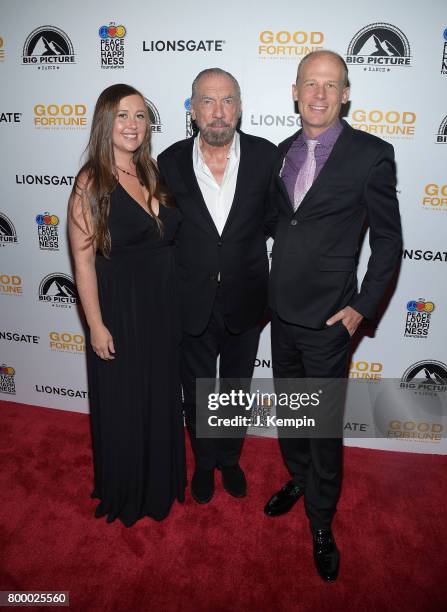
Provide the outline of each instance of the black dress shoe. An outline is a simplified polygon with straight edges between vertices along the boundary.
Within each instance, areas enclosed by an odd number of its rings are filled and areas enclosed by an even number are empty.
[[[200,467],[196,467],[191,483],[191,490],[192,496],[195,500],[197,502],[201,504],[206,504],[212,499],[214,492],[214,469],[208,470]]]
[[[304,493],[303,489],[298,486],[291,480],[285,485],[278,492],[273,495],[267,503],[264,509],[265,514],[270,517],[275,517],[287,513]]]
[[[313,530],[313,537],[314,547],[313,551],[315,564],[318,572],[322,579],[328,582],[334,582],[338,576],[340,555],[331,530],[329,529],[319,529],[317,530]]]
[[[222,480],[224,489],[231,495],[234,497],[241,498],[246,496],[247,488],[247,483],[245,475],[239,464],[229,466],[220,466],[219,468],[222,474]]]

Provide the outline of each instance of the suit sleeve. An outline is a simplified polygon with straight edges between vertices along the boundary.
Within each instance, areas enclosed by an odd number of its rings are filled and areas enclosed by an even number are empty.
[[[269,187],[266,194],[264,204],[264,230],[266,237],[274,238],[279,214],[277,199],[275,176],[276,161],[278,154],[276,147],[275,149],[274,156],[272,156],[271,167],[271,174],[269,183]]]
[[[164,164],[162,155],[160,154],[157,158],[157,163],[159,175],[159,179],[160,183],[166,186],[167,186],[164,170]]]
[[[377,158],[370,171],[364,190],[364,201],[366,205],[369,227],[369,240],[371,252],[365,276],[359,293],[350,305],[365,317],[370,318],[374,317],[381,299],[396,269],[402,249],[402,235],[399,209],[396,194],[396,175],[393,146],[387,144]]]

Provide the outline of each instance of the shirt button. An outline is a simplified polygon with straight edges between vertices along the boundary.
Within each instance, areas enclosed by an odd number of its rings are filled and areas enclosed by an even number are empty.
[[[217,246],[221,247],[223,243],[221,242],[223,241],[218,241]]]
[[[294,219],[291,221],[291,225],[294,226],[298,224],[296,223],[298,223],[296,219]]]

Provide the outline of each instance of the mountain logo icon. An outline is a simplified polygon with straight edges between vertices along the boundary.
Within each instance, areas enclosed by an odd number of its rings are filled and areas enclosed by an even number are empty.
[[[74,63],[74,50],[70,39],[64,31],[54,26],[46,25],[37,28],[30,33],[25,42],[23,49],[23,53],[22,64],[49,64]]]
[[[62,273],[52,273],[43,278],[39,286],[39,300],[51,303],[54,305],[67,306],[75,305],[78,301],[78,295],[74,281],[70,276]]]
[[[393,24],[378,22],[366,26],[357,32],[350,42],[346,56],[348,64],[369,64],[387,66],[406,66],[410,65],[411,52],[409,41],[403,32]]]
[[[430,359],[426,360],[422,360],[410,366],[404,373],[401,380],[404,382],[408,382],[417,379],[422,381],[428,385],[432,384],[445,385],[447,384],[447,365],[442,362],[435,360]]]
[[[3,237],[15,237],[17,234],[14,226],[12,222],[4,213],[0,213],[0,242]]]
[[[152,132],[161,132],[161,125],[162,127],[160,115],[158,110],[152,101],[148,99],[145,100],[147,106],[150,120],[151,128]]]
[[[437,133],[436,138],[436,142],[439,143],[443,144],[447,144],[447,115],[446,115],[443,120],[442,120]]]

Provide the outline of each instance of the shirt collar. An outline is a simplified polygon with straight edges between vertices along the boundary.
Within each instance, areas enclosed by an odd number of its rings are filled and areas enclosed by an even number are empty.
[[[318,142],[320,146],[327,148],[332,148],[338,138],[338,137],[343,129],[343,125],[339,119],[337,119],[336,123],[327,129],[315,138]],[[303,130],[301,133],[303,145],[310,139]]]

